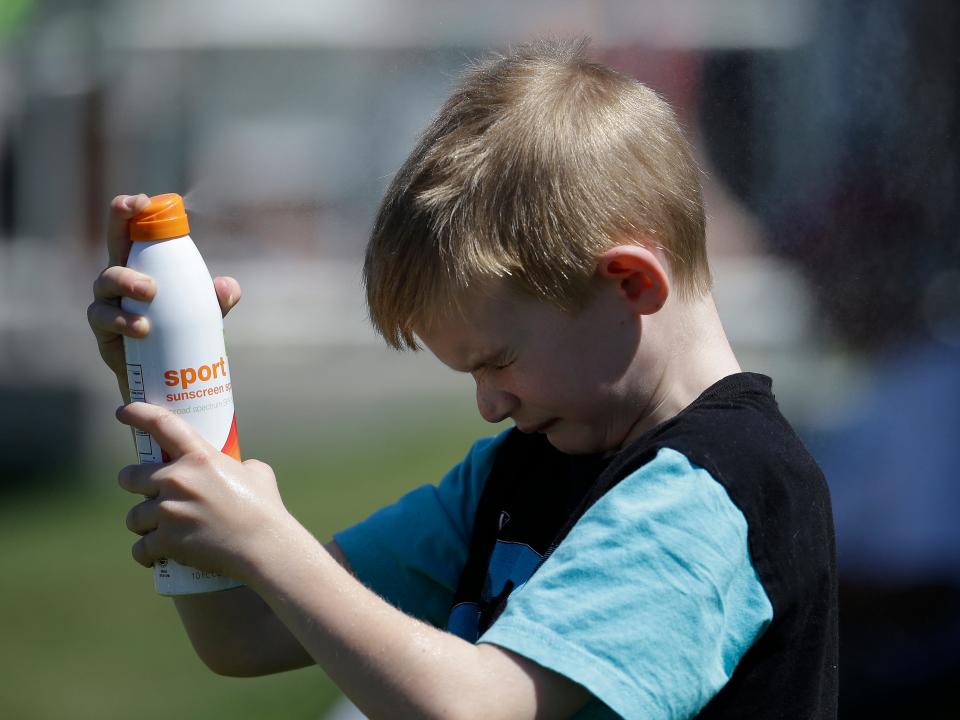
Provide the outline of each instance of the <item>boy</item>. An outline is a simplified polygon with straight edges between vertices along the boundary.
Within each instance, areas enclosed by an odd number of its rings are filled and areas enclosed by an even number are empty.
[[[317,663],[372,717],[832,717],[836,701],[836,625],[833,532],[827,491],[821,473],[777,410],[768,378],[740,372],[710,297],[698,172],[669,107],[647,88],[583,57],[581,43],[527,45],[470,73],[425,134],[386,192],[367,252],[364,278],[372,322],[394,348],[425,346],[450,367],[474,375],[479,412],[492,423],[511,417],[517,427],[476,445],[437,487],[425,485],[322,546],[284,509],[270,467],[252,459],[241,464],[213,450],[174,415],[138,402],[118,409],[118,419],[152,434],[173,458],[166,466],[128,466],[118,476],[122,488],[148,497],[129,512],[127,526],[142,537],[132,551],[143,566],[165,556],[245,581],[245,589],[175,600],[199,656],[222,674],[254,675]],[[116,308],[119,295],[153,296],[152,281],[119,266],[128,247],[124,222],[144,205],[145,197],[115,199],[110,266],[98,279],[90,317],[105,357],[124,385],[118,333],[142,336],[149,328]],[[240,295],[234,280],[217,279],[225,313]]]

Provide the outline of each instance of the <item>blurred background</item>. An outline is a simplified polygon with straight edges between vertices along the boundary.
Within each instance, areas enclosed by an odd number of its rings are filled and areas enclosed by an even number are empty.
[[[245,297],[226,321],[243,453],[274,464],[289,508],[322,539],[421,482],[436,481],[478,435],[496,432],[476,416],[471,380],[448,371],[428,355],[386,350],[367,324],[359,282],[362,251],[382,191],[467,64],[486,52],[545,33],[590,35],[594,56],[651,85],[674,104],[695,145],[704,173],[709,245],[719,308],[743,367],[772,375],[778,400],[825,470],[833,495],[841,576],[841,717],[959,717],[954,688],[960,676],[960,500],[960,243],[958,239],[958,4],[899,0],[448,1],[198,0],[0,0],[0,716],[8,718],[323,717],[337,691],[316,668],[251,681],[215,677],[193,656],[170,602],[153,594],[151,575],[132,562],[123,518],[131,501],[115,485],[116,470],[136,459],[128,433],[111,417],[120,397],[85,322],[93,280],[106,263],[103,235],[108,203],[117,193],[185,194],[194,236],[213,273],[237,276]]]

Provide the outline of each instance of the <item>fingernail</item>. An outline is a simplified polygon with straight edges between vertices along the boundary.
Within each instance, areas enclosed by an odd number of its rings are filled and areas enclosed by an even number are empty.
[[[147,280],[136,280],[133,285],[133,289],[134,293],[141,296],[145,296],[152,288],[152,283]]]
[[[115,414],[115,418],[116,416],[119,420],[120,415],[125,407],[125,405],[121,405],[116,409]]]

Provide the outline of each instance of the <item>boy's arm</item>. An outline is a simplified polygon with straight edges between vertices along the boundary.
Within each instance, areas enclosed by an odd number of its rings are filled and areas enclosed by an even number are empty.
[[[118,410],[120,420],[151,434],[174,460],[162,466],[129,466],[121,471],[120,484],[130,492],[149,497],[130,512],[128,527],[143,536],[134,547],[134,557],[145,566],[164,556],[188,565],[221,572],[246,583],[264,602],[311,657],[371,717],[513,718],[566,717],[590,700],[587,690],[562,676],[506,650],[487,644],[475,645],[407,616],[364,587],[284,509],[271,468],[257,461],[237,462],[212,448],[180,418],[157,407],[136,403]]]
[[[174,601],[182,623],[197,654],[210,669],[219,674],[236,677],[248,677],[270,674],[312,665],[314,660],[263,599],[248,586],[222,592],[174,597]],[[324,546],[327,552],[349,572],[348,561],[334,540]]]

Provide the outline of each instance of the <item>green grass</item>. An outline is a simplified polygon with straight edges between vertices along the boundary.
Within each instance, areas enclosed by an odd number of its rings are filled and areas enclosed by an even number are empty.
[[[311,668],[264,678],[228,679],[210,673],[195,656],[180,626],[172,602],[153,593],[151,573],[135,564],[128,551],[135,538],[124,527],[123,518],[135,499],[115,487],[115,467],[86,468],[68,489],[3,500],[0,512],[0,718],[106,718],[319,718],[338,693],[320,669]],[[322,540],[419,483],[435,480],[463,455],[472,439],[495,430],[475,418],[468,404],[408,409],[404,415],[351,420],[319,437],[277,440],[274,458],[269,438],[251,442],[260,457],[272,460],[288,508]]]

